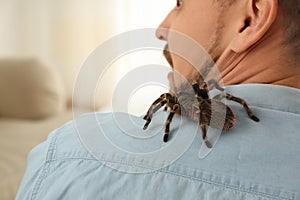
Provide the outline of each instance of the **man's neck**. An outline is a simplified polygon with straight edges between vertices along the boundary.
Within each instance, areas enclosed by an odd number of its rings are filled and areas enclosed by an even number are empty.
[[[226,50],[218,60],[216,64],[219,68],[221,75],[223,79],[223,84],[228,85],[248,83],[256,83],[275,84],[288,86],[298,88],[300,88],[300,63],[296,66],[292,66],[292,64],[287,62],[290,60],[287,56],[284,56],[281,39],[283,37],[279,34],[267,34],[260,42],[253,46],[245,52],[238,54],[230,50]]]

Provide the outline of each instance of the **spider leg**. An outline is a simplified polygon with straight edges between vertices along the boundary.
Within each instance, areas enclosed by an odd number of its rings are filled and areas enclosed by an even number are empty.
[[[146,119],[153,110],[153,109],[155,106],[166,98],[166,93],[163,94],[152,103],[146,114],[143,119]]]
[[[167,111],[167,108],[169,107],[165,106],[164,109],[164,111]]]
[[[167,142],[169,137],[170,131],[170,123],[171,123],[173,118],[175,114],[177,109],[179,108],[179,104],[177,103],[175,103],[171,108],[171,110],[166,122],[165,135],[164,133],[163,140],[165,142]]]
[[[200,121],[200,125],[202,130],[202,138],[208,148],[212,148],[212,146],[210,142],[208,141],[206,131],[206,125],[201,123]],[[201,118],[200,116],[200,120],[201,122]]]
[[[213,79],[212,79],[208,81],[207,84],[208,85],[212,85],[217,89],[221,91],[224,91],[224,88],[221,87],[218,82]]]
[[[154,113],[158,110],[168,102],[169,101],[165,99],[161,99],[158,105],[155,105],[153,102],[153,104],[148,111],[144,118],[146,121],[146,122],[143,128],[144,130],[147,129],[147,128],[151,121],[151,119]]]
[[[199,111],[200,111],[198,116],[199,120],[199,124],[202,130],[202,138],[208,148],[211,148],[212,146],[210,142],[208,140],[207,135],[207,131],[206,127],[207,123],[207,118],[204,113],[205,112],[201,112],[201,107],[202,106],[199,106]],[[198,98],[199,104],[201,105],[201,102],[200,102]]]
[[[249,117],[253,120],[257,122],[259,122],[259,118],[254,115],[254,114],[249,107],[245,100],[242,99],[234,96],[230,94],[226,93],[221,93],[214,97],[216,99],[220,99],[225,97],[225,98],[229,100],[234,101],[242,105],[246,111]]]
[[[151,118],[153,114],[154,113],[161,107],[165,104],[161,105],[162,103],[160,102],[164,101],[165,98],[166,100],[167,94],[168,93],[163,93],[165,94],[162,94],[159,98],[154,101],[148,110],[146,114],[143,118],[145,120],[146,120],[150,117]],[[161,106],[156,109],[154,108],[156,108],[158,103],[160,103]]]
[[[206,123],[207,118],[204,113],[205,112],[201,111],[201,105],[202,105],[206,102],[210,109],[210,106],[211,108],[209,97],[206,89],[207,88],[202,89],[201,90],[197,84],[193,84],[193,88],[196,94],[198,103],[199,113],[198,117],[199,121],[199,124],[202,130],[202,138],[208,148],[211,148],[212,146],[210,142],[208,141],[206,133],[206,129],[207,121]],[[204,86],[206,87],[206,85]]]

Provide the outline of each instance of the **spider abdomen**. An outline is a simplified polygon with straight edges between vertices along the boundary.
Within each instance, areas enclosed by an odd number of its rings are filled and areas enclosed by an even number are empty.
[[[231,108],[225,104],[220,101],[216,100],[209,100],[203,101],[199,104],[200,103],[196,100],[195,99],[192,103],[189,101],[185,101],[181,102],[180,106],[181,110],[181,115],[182,115],[190,119],[195,121],[199,121],[199,119],[202,115],[201,123],[205,124],[214,128],[225,131],[229,130],[230,128],[234,126],[236,119],[234,114]],[[200,115],[199,117],[200,113],[201,111],[201,116]]]
[[[233,127],[236,121],[236,119],[235,115],[230,107],[221,102],[215,101],[213,101],[213,105],[211,110],[212,110],[210,114],[210,120],[208,124],[210,126],[213,128],[214,128],[225,131],[229,130],[232,126]]]

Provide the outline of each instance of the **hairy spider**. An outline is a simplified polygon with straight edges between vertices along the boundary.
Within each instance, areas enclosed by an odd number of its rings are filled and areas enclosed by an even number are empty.
[[[199,124],[202,130],[202,138],[209,149],[212,147],[211,143],[208,141],[206,133],[206,127],[209,126],[216,128],[220,130],[227,131],[235,124],[236,118],[231,108],[227,105],[222,102],[221,99],[225,98],[229,100],[234,101],[242,105],[250,118],[258,123],[259,120],[253,113],[248,106],[245,100],[239,98],[227,93],[221,93],[210,99],[208,94],[209,90],[206,82],[201,78],[201,77],[189,83],[184,84],[179,91],[175,94],[171,92],[162,94],[160,97],[153,102],[143,119],[147,121],[146,122],[143,129],[145,130],[148,126],[154,113],[162,107],[165,106],[164,110],[166,111],[169,110],[170,112],[166,121],[165,128],[165,133],[163,137],[163,141],[167,142],[169,137],[170,131],[170,124],[175,114],[177,113],[188,118],[199,122]],[[215,88],[222,91],[225,90],[219,86],[213,79],[210,83],[213,83]],[[187,90],[192,87],[191,91]]]

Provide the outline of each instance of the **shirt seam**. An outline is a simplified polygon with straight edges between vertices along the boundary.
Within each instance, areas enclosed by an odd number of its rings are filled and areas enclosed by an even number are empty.
[[[261,197],[261,196],[270,198],[290,200],[294,200],[294,197],[290,198],[280,196],[276,196],[269,194],[261,192],[259,192],[251,190],[241,188],[228,185],[226,185],[222,183],[209,180],[202,178],[197,178],[187,175],[180,174],[176,172],[172,171],[165,171],[168,173],[176,175],[182,177],[187,178],[191,178],[189,179],[200,181],[205,183],[210,184],[224,188],[229,189],[240,192],[243,192]]]
[[[45,160],[42,166],[42,169],[36,181],[32,190],[31,197],[30,199],[32,200],[36,199],[42,183],[49,171],[51,162],[53,160],[55,149],[56,151],[56,143],[58,136],[60,132],[63,127],[61,127],[55,132],[53,138],[50,140],[46,156]]]
[[[233,189],[232,190],[245,192],[249,194],[254,194],[259,196],[263,196],[271,198],[281,199],[290,200],[294,200],[294,197],[290,198],[284,197],[279,197],[269,194],[261,192],[254,191],[236,187],[232,186],[226,185],[225,184],[203,178],[199,178],[187,175],[181,174],[177,172],[171,170],[163,169],[159,169],[161,170],[156,170],[158,171],[167,173],[171,174],[184,178],[191,178],[189,179],[200,181],[205,183],[214,185],[229,189]],[[121,163],[123,164],[126,164],[130,166],[140,167],[142,168],[151,169],[150,167],[144,166],[140,166],[137,164],[130,162],[131,163],[122,161]],[[115,162],[104,159],[100,159],[107,162]],[[116,161],[115,163],[119,163],[121,162]]]
[[[300,110],[298,113],[298,110],[294,110],[294,111],[287,109],[289,108],[280,107],[275,105],[259,104],[251,104],[251,107],[255,107],[259,109],[264,109],[274,111],[286,113],[290,113],[296,115],[300,115]]]
[[[236,191],[240,192],[244,192],[249,194],[256,195],[261,197],[265,197],[274,199],[287,200],[294,200],[296,195],[292,192],[288,191],[285,191],[289,193],[293,196],[291,198],[287,197],[280,196],[276,196],[262,192],[255,191],[238,187],[223,184],[223,183],[218,182],[210,180],[208,180],[204,178],[193,177],[193,176],[181,174],[172,170],[166,169],[165,168],[157,170],[154,168],[146,166],[131,162],[130,163],[123,160],[118,161],[114,161],[106,159],[99,159],[99,160],[91,158],[70,157],[69,158],[48,160],[48,163],[54,162],[58,162],[68,160],[78,160],[78,159],[98,162],[101,161],[122,164],[124,164],[128,166],[132,166],[147,169],[151,169],[156,171],[153,172],[157,172],[157,171],[175,175],[176,176],[188,179],[199,181],[207,184],[214,185],[219,187]],[[107,166],[103,162],[102,165]]]

